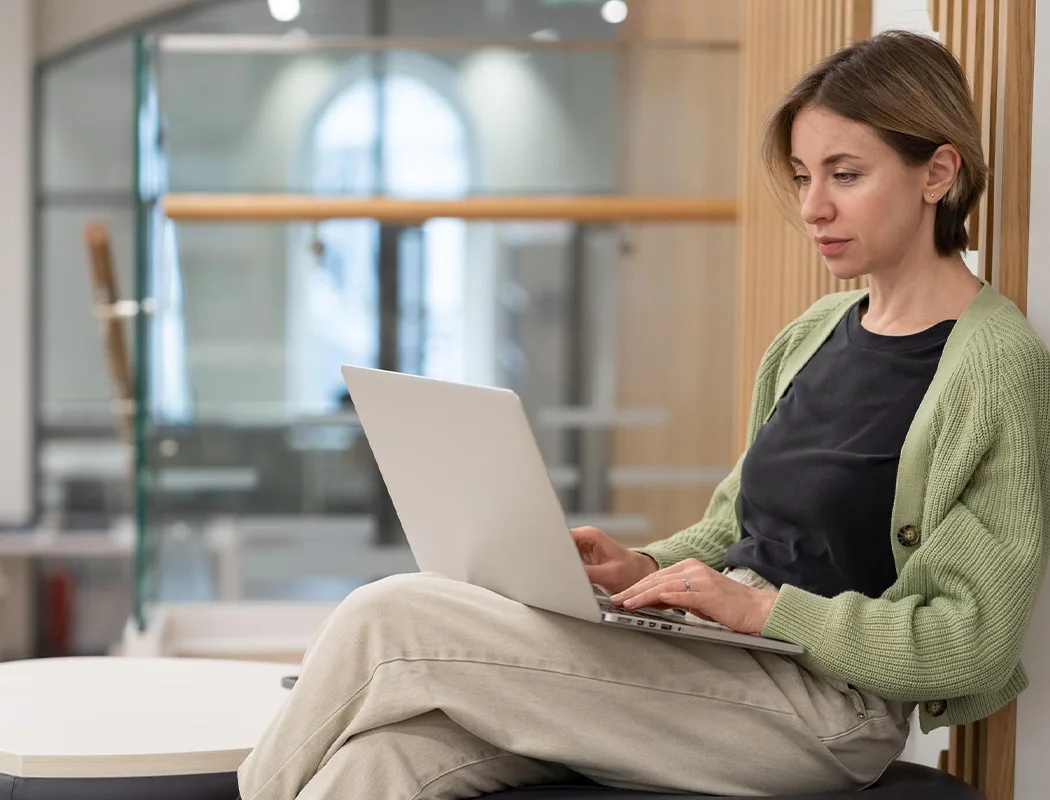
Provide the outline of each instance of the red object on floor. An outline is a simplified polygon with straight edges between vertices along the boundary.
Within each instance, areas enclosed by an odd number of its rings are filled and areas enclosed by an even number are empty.
[[[74,581],[71,572],[64,570],[52,574],[46,581],[45,597],[46,633],[46,652],[52,656],[68,656],[72,649],[72,624]]]

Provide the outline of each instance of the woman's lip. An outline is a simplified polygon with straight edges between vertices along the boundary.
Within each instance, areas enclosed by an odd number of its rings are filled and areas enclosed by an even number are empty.
[[[818,242],[818,249],[822,256],[832,256],[840,254],[845,248],[851,240],[833,240],[822,243]]]

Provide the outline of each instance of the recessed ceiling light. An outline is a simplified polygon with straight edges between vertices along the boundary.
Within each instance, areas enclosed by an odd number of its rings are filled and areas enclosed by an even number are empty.
[[[274,19],[280,22],[289,22],[295,19],[299,16],[301,9],[300,0],[267,0],[270,12]]]
[[[623,22],[628,16],[628,8],[625,0],[608,0],[603,5],[601,9],[601,17],[607,22],[613,24],[618,24]]]

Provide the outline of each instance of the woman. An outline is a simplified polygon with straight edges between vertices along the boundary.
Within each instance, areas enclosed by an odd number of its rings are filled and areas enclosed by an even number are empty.
[[[1017,309],[972,275],[960,257],[968,242],[964,224],[987,184],[980,138],[964,74],[950,53],[929,38],[894,31],[853,45],[827,58],[793,88],[769,122],[764,151],[772,177],[793,182],[802,224],[836,277],[866,276],[871,290],[832,295],[817,302],[773,340],[758,370],[749,427],[748,449],[696,525],[639,551],[625,549],[592,527],[572,531],[590,576],[627,608],[656,605],[682,607],[731,627],[804,645],[807,654],[797,658],[668,637],[641,636],[527,608],[485,590],[432,575],[397,576],[356,590],[330,618],[311,644],[289,702],[239,773],[244,800],[267,798],[465,798],[514,786],[585,777],[613,786],[724,794],[765,794],[859,788],[874,781],[903,748],[916,703],[923,730],[980,719],[1011,700],[1027,683],[1018,655],[1047,557],[1045,516],[1050,498],[1050,357]]]

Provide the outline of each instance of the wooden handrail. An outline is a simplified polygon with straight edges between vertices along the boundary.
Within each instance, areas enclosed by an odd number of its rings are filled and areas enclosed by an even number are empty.
[[[170,219],[181,222],[283,222],[362,218],[385,222],[418,223],[434,218],[454,218],[468,220],[564,220],[584,223],[732,221],[738,217],[736,198],[612,196],[592,197],[480,197],[452,200],[417,200],[281,194],[172,194],[161,198],[161,207]]]

